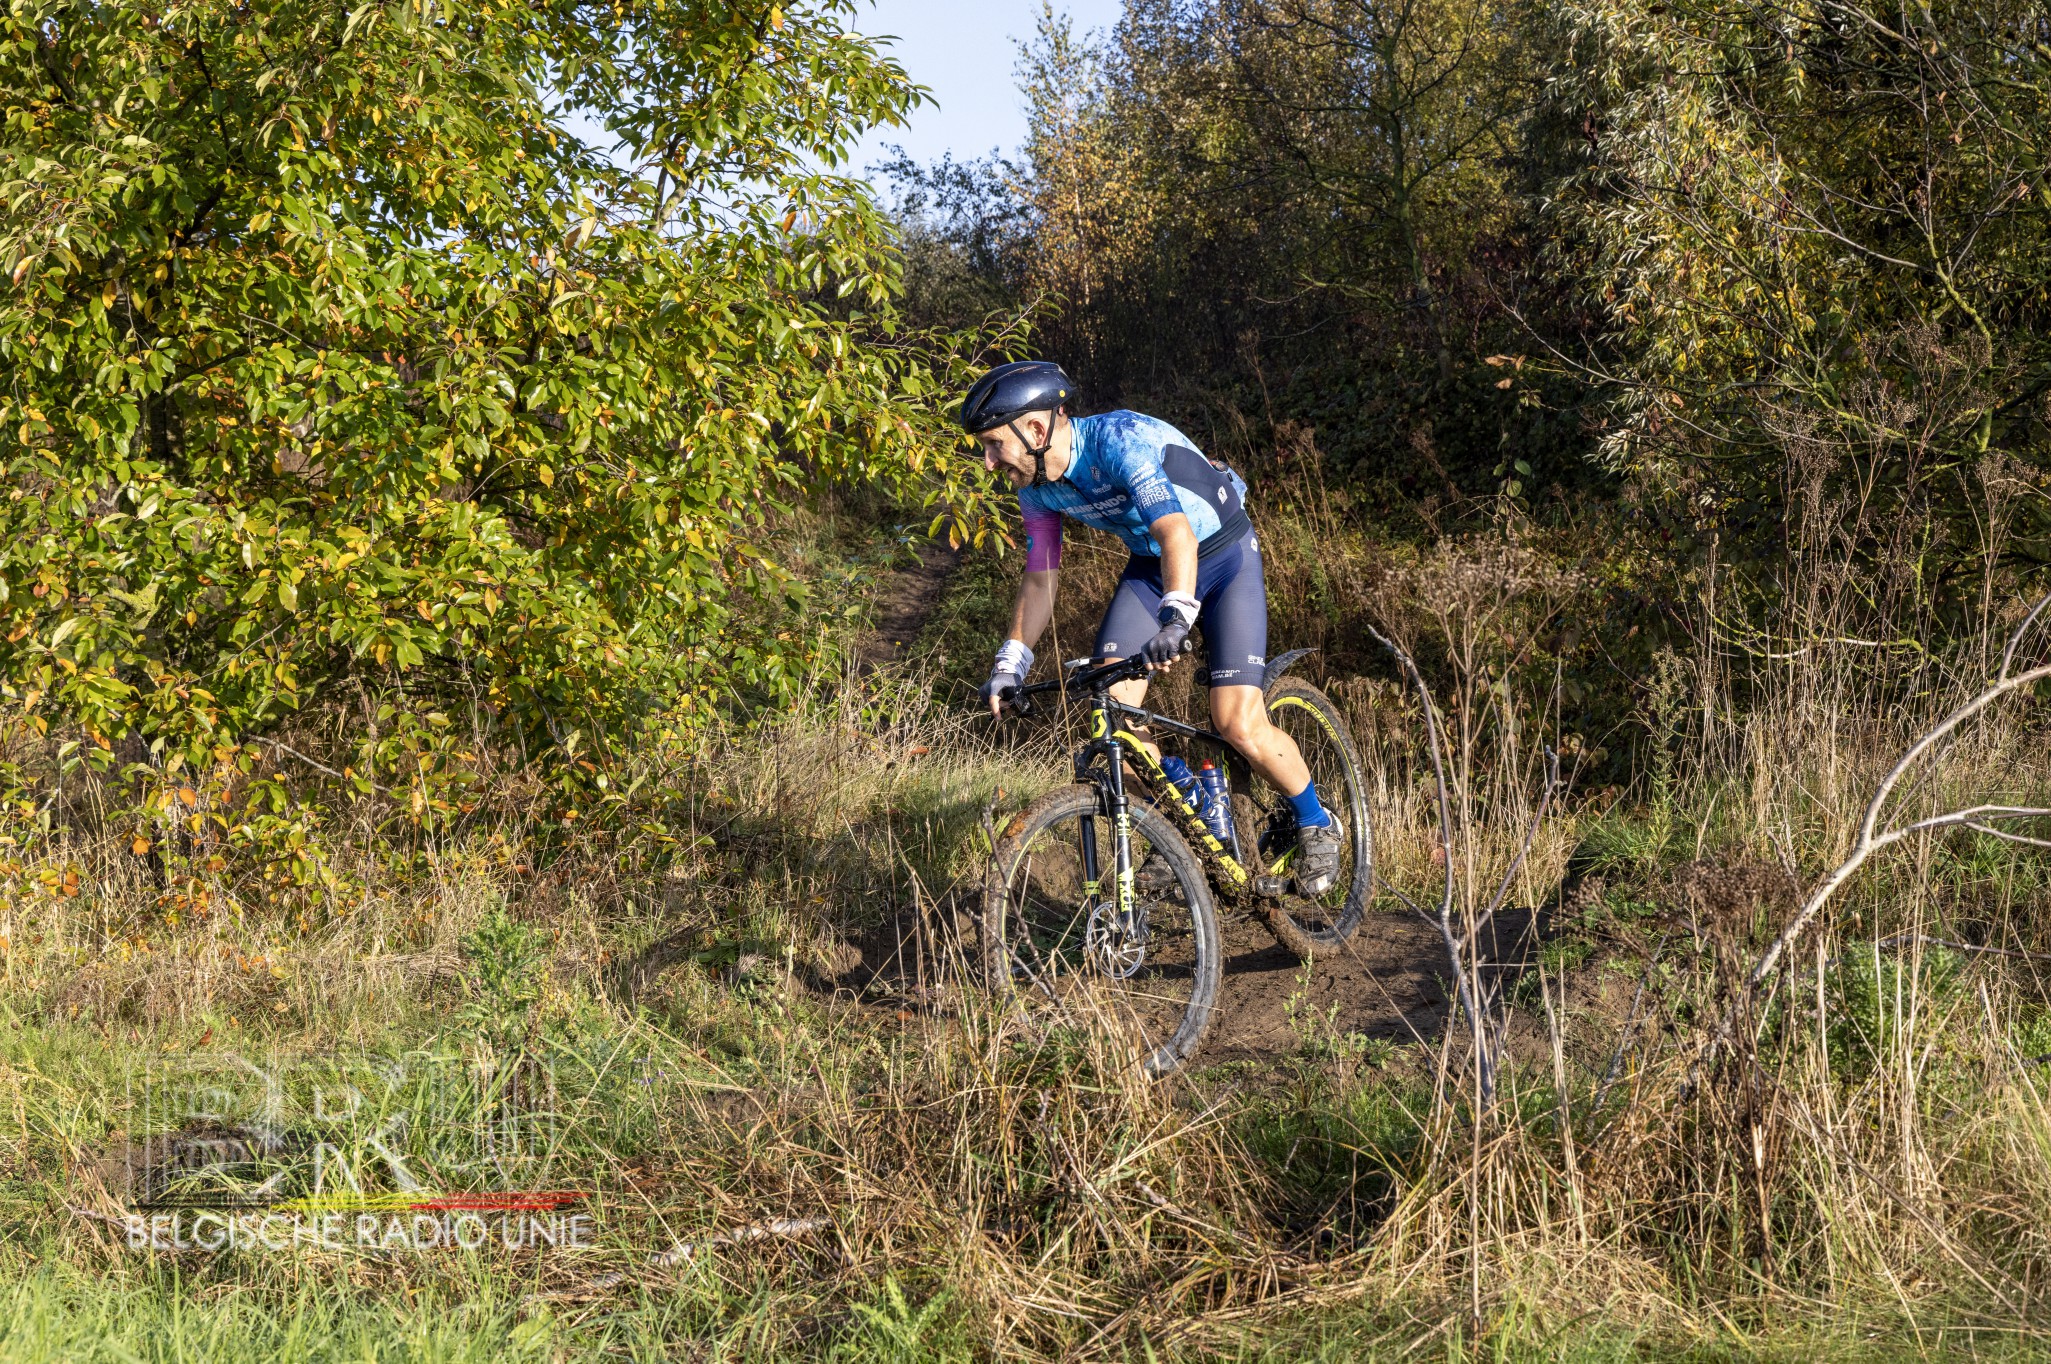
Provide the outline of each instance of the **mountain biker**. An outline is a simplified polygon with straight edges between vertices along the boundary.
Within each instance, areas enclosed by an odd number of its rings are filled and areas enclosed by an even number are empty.
[[[1268,611],[1258,542],[1243,505],[1247,486],[1235,471],[1202,455],[1194,442],[1166,422],[1126,410],[1075,419],[1066,410],[1076,387],[1059,366],[1042,360],[998,365],[969,388],[960,423],[981,445],[986,469],[1004,472],[1018,493],[1027,537],[1026,565],[1010,628],[982,694],[997,715],[1006,692],[1021,685],[1033,662],[1032,647],[1053,618],[1064,515],[1119,537],[1132,553],[1098,631],[1093,654],[1105,663],[1139,652],[1152,672],[1173,667],[1189,632],[1201,620],[1208,664],[1213,726],[1294,808],[1300,839],[1293,871],[1298,892],[1315,897],[1331,887],[1339,871],[1343,830],[1321,803],[1296,742],[1269,722],[1263,697]],[[1111,689],[1119,701],[1138,707],[1149,683],[1139,678]]]

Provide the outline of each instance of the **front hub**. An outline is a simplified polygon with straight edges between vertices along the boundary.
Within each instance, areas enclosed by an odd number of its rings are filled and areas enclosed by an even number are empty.
[[[1126,979],[1136,974],[1144,963],[1146,943],[1143,916],[1137,913],[1124,916],[1111,904],[1100,904],[1091,911],[1086,930],[1086,948],[1089,959],[1100,972],[1113,979]]]

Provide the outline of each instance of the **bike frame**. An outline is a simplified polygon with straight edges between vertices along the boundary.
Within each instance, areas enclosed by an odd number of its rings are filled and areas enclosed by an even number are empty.
[[[1131,808],[1125,780],[1126,764],[1131,761],[1146,793],[1178,823],[1180,831],[1211,869],[1223,889],[1238,900],[1254,888],[1254,875],[1244,862],[1234,820],[1230,848],[1213,834],[1195,807],[1172,782],[1135,729],[1159,730],[1206,742],[1237,761],[1245,761],[1217,732],[1119,701],[1108,693],[1111,685],[1147,675],[1142,662],[1128,658],[1077,676],[1017,690],[1007,697],[1023,713],[1030,713],[1029,696],[1049,691],[1089,690],[1090,737],[1074,758],[1075,780],[1098,789],[1100,813],[1113,823],[1115,845],[1113,861],[1119,922],[1123,931],[1134,929],[1136,900],[1131,850]],[[1084,823],[1081,833],[1085,893],[1093,899],[1101,898],[1104,876],[1094,821]]]
[[[1074,780],[1097,787],[1101,814],[1113,822],[1118,914],[1123,927],[1131,928],[1136,901],[1130,843],[1130,805],[1125,786],[1125,764],[1131,760],[1147,794],[1169,815],[1212,873],[1220,889],[1236,900],[1277,893],[1272,887],[1294,856],[1293,849],[1278,856],[1265,877],[1257,878],[1239,843],[1236,817],[1230,824],[1231,847],[1220,841],[1168,776],[1136,730],[1160,730],[1215,746],[1221,758],[1244,764],[1245,758],[1217,732],[1119,701],[1108,693],[1112,685],[1149,676],[1144,661],[1131,657],[1064,678],[1007,691],[1003,697],[1023,715],[1032,713],[1031,697],[1050,692],[1089,692],[1090,738],[1074,757]],[[1103,874],[1094,822],[1086,822],[1081,831],[1086,893],[1094,900],[1102,895]],[[1267,668],[1270,681],[1312,651],[1300,648],[1277,657]]]
[[[1229,847],[1213,834],[1194,805],[1171,780],[1135,729],[1164,730],[1182,737],[1205,741],[1238,759],[1236,752],[1218,733],[1140,708],[1129,706],[1100,691],[1091,696],[1091,737],[1075,755],[1075,780],[1098,787],[1102,812],[1112,820],[1115,832],[1121,911],[1130,907],[1130,802],[1125,787],[1126,764],[1130,762],[1157,806],[1175,817],[1181,831],[1233,893],[1249,888],[1253,876],[1243,862],[1235,822]],[[1098,880],[1093,825],[1084,830],[1084,869],[1087,880]]]

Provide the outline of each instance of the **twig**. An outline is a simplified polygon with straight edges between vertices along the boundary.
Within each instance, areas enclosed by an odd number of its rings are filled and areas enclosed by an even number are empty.
[[[1964,827],[2004,840],[2029,846],[2051,849],[2051,840],[2033,838],[1998,829],[1976,822],[1968,822]]]
[[[2010,638],[2003,655],[1997,681],[2006,681],[2016,650],[2047,607],[2051,607],[2051,595],[2047,595],[2044,599],[2040,600]]]
[[[1599,1081],[1592,1105],[1598,1111],[1609,1089],[1614,1083],[1638,1021],[1638,1013],[1653,971],[1657,966],[1669,935],[1662,935],[1654,950],[1638,985],[1615,1049]]]
[[[1434,701],[1413,658],[1395,642],[1367,624],[1365,631],[1395,657],[1418,693],[1423,708],[1440,816],[1440,838],[1445,870],[1443,893],[1436,921],[1455,979],[1458,997],[1473,1035],[1481,1096],[1484,1107],[1493,1104],[1495,1072],[1491,1031],[1480,1010],[1478,971],[1471,970],[1472,943],[1465,954],[1451,924],[1455,892],[1454,854],[1449,794]],[[1399,897],[1416,907],[1407,897],[1398,892]]]
[[[65,1209],[78,1218],[103,1222],[127,1232],[131,1224],[122,1218],[105,1213],[71,1204],[65,1204]]]
[[[1524,864],[1540,830],[1559,783],[1558,754],[1548,746],[1544,750],[1548,765],[1546,783],[1538,806],[1517,854],[1505,875],[1494,897],[1478,922],[1485,922],[1500,909],[1517,874]]]
[[[1911,945],[1936,946],[1959,952],[2028,960],[2051,961],[2051,953],[2012,949],[1973,944],[1921,934],[1901,934],[1878,940],[1871,944],[1873,949],[1890,948]],[[1830,965],[1842,959],[1841,955],[1830,959]]]
[[[833,1224],[827,1218],[805,1218],[801,1219],[777,1219],[718,1233],[695,1242],[678,1242],[670,1250],[651,1255],[649,1263],[659,1267],[672,1267],[684,1263],[713,1248],[750,1243],[770,1238],[795,1238],[809,1235]]]
[[[270,745],[272,749],[289,755],[304,764],[338,781],[355,781],[356,777],[328,766],[271,737],[262,737],[251,741]],[[395,797],[395,792],[374,783],[368,783],[375,793],[388,797]],[[369,778],[361,778],[367,782]]]

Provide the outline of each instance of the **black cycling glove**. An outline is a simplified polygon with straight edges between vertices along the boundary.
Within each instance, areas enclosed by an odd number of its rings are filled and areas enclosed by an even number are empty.
[[[1160,667],[1173,662],[1186,646],[1190,627],[1175,609],[1164,606],[1159,616],[1160,629],[1142,648],[1142,655],[1151,666]]]

